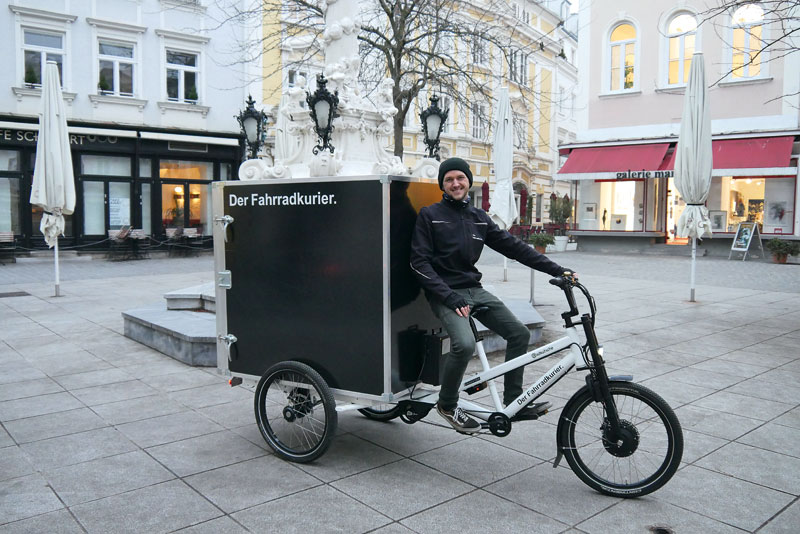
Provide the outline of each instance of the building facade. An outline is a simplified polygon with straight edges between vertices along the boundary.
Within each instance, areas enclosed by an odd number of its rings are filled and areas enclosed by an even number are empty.
[[[129,225],[158,240],[176,228],[195,228],[199,235],[211,235],[210,183],[231,178],[241,157],[239,126],[234,117],[244,105],[246,90],[242,67],[228,50],[230,41],[239,37],[240,28],[234,24],[216,26],[215,2],[203,0],[90,0],[82,3],[65,0],[14,0],[0,12],[0,28],[6,37],[0,61],[0,231],[15,233],[19,249],[44,247],[39,227],[42,211],[28,203],[33,176],[44,64],[51,60],[58,64],[66,110],[78,200],[74,214],[67,216],[66,237],[61,239],[63,248],[101,246],[110,232]]]
[[[660,0],[644,3],[631,0],[599,0],[582,4],[579,14],[579,50],[580,87],[577,106],[578,133],[576,142],[559,145],[563,164],[557,176],[572,183],[577,195],[573,234],[587,246],[609,237],[646,244],[686,242],[676,237],[676,225],[685,205],[674,184],[674,158],[691,58],[695,51],[703,52],[709,92],[714,154],[712,183],[707,203],[717,246],[729,248],[739,222],[756,221],[765,236],[799,236],[798,187],[800,54],[761,51],[764,44],[784,30],[758,3],[732,3],[733,8],[711,15],[705,2]]]
[[[477,50],[475,43],[453,42],[454,46],[476,71],[484,72],[495,95],[503,85],[509,88],[514,119],[515,139],[514,169],[512,178],[523,225],[547,221],[550,194],[556,190],[563,195],[569,191],[569,184],[555,182],[554,175],[559,163],[558,145],[574,141],[577,125],[575,118],[577,91],[577,15],[570,12],[570,2],[562,0],[535,1],[517,0],[505,3],[503,12],[494,13],[496,27],[514,29],[514,41],[509,50],[502,51],[487,43]],[[457,106],[452,95],[426,89],[419,95],[406,118],[403,140],[403,162],[411,170],[426,153],[419,115],[430,103],[430,97],[437,94],[440,108],[447,109],[448,115],[441,138],[441,157],[458,156],[470,162],[475,178],[472,199],[477,207],[484,206],[484,182],[489,184],[489,203],[495,187],[492,159],[493,100],[471,102],[469,106]],[[325,69],[322,51],[309,50],[317,44],[313,36],[299,33],[282,38],[275,46],[265,47],[262,56],[262,101],[267,109],[278,107],[282,91],[303,84],[307,90],[314,91],[314,77]],[[489,3],[464,1],[459,7],[466,13],[482,13]],[[275,34],[275,21],[268,17],[264,21],[262,39]],[[389,138],[386,147],[391,153],[395,141]],[[276,65],[282,65],[277,76]]]

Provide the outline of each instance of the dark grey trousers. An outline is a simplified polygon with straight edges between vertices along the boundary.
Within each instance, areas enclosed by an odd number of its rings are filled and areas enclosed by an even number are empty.
[[[475,340],[467,318],[458,316],[455,311],[446,307],[438,301],[431,301],[431,307],[434,313],[441,321],[450,338],[451,350],[444,359],[444,365],[440,372],[441,390],[439,396],[439,404],[442,409],[450,411],[456,407],[459,396],[459,388],[469,361],[475,350]],[[465,299],[471,308],[482,304],[490,309],[479,318],[482,323],[507,341],[506,362],[526,352],[530,338],[530,331],[499,299],[483,288],[474,288],[453,290]],[[506,405],[515,400],[522,393],[523,367],[506,374],[504,378],[504,389],[503,400]]]

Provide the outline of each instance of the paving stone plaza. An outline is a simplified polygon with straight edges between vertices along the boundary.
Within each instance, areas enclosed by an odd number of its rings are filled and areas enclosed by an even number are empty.
[[[52,264],[46,261],[0,266],[0,508],[0,532],[180,532],[459,533],[471,530],[495,533],[647,534],[653,532],[795,534],[800,518],[800,266],[698,258],[697,303],[688,302],[689,258],[678,257],[593,255],[571,252],[552,255],[556,262],[576,270],[598,301],[598,335],[611,373],[629,374],[664,397],[674,408],[684,430],[685,448],[682,467],[667,485],[652,495],[630,501],[600,495],[583,484],[564,463],[554,470],[555,426],[564,403],[584,382],[581,374],[568,375],[548,396],[555,408],[540,421],[515,424],[509,437],[465,436],[433,424],[377,423],[351,411],[339,415],[339,432],[327,453],[311,465],[290,464],[273,456],[253,421],[253,390],[230,386],[214,369],[189,367],[122,336],[122,311],[160,301],[165,292],[214,280],[211,256],[154,259],[134,262],[68,259],[61,263],[61,298],[53,298]],[[511,262],[508,282],[502,282],[502,261],[490,254],[480,263],[487,284],[501,297],[529,295],[529,270]],[[537,273],[534,297],[547,323],[546,338],[558,335],[564,296]],[[539,375],[549,364],[532,365],[525,376]],[[439,424],[436,414],[426,420]]]

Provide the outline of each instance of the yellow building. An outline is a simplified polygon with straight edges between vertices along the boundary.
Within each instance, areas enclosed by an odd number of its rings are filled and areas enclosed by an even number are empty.
[[[523,226],[547,221],[550,194],[555,191],[562,195],[570,191],[567,182],[555,183],[554,177],[559,165],[558,145],[574,141],[576,128],[574,109],[577,79],[576,57],[577,43],[577,28],[570,29],[577,17],[570,15],[568,1],[540,1],[519,0],[507,3],[505,14],[492,13],[494,26],[508,29],[509,50],[501,50],[487,43],[456,42],[454,46],[463,48],[461,57],[469,58],[476,74],[485,76],[494,95],[501,86],[509,87],[515,132],[515,147],[513,181]],[[484,205],[484,182],[488,182],[490,203],[495,182],[492,161],[492,115],[495,105],[493,99],[476,99],[468,105],[456,105],[453,97],[425,87],[406,116],[403,163],[412,169],[426,153],[419,115],[429,104],[429,97],[436,93],[440,99],[439,106],[450,113],[441,138],[441,157],[458,156],[470,162],[476,179],[471,198],[477,207]],[[315,76],[324,69],[323,53],[313,48],[316,42],[307,34],[287,35],[285,31],[279,45],[266,47],[261,59],[263,72],[262,100],[266,107],[279,105],[281,91],[305,82],[309,90],[313,90]],[[468,16],[485,17],[479,10],[482,2],[464,3],[463,7]],[[264,18],[264,35],[274,34],[274,22]],[[387,150],[392,151],[394,140],[389,139]]]

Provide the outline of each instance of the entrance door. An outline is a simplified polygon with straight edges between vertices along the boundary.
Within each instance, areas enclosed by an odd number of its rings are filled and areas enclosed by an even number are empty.
[[[162,233],[167,234],[173,233],[173,229],[193,228],[197,230],[197,235],[210,235],[212,230],[210,223],[210,183],[202,182],[202,183],[186,181],[162,181],[161,188],[161,213]]]
[[[100,180],[84,180],[82,182],[83,193],[82,197],[83,207],[83,236],[105,237],[108,230],[117,230],[124,226],[132,225],[131,208],[131,200],[132,194],[130,181]]]

